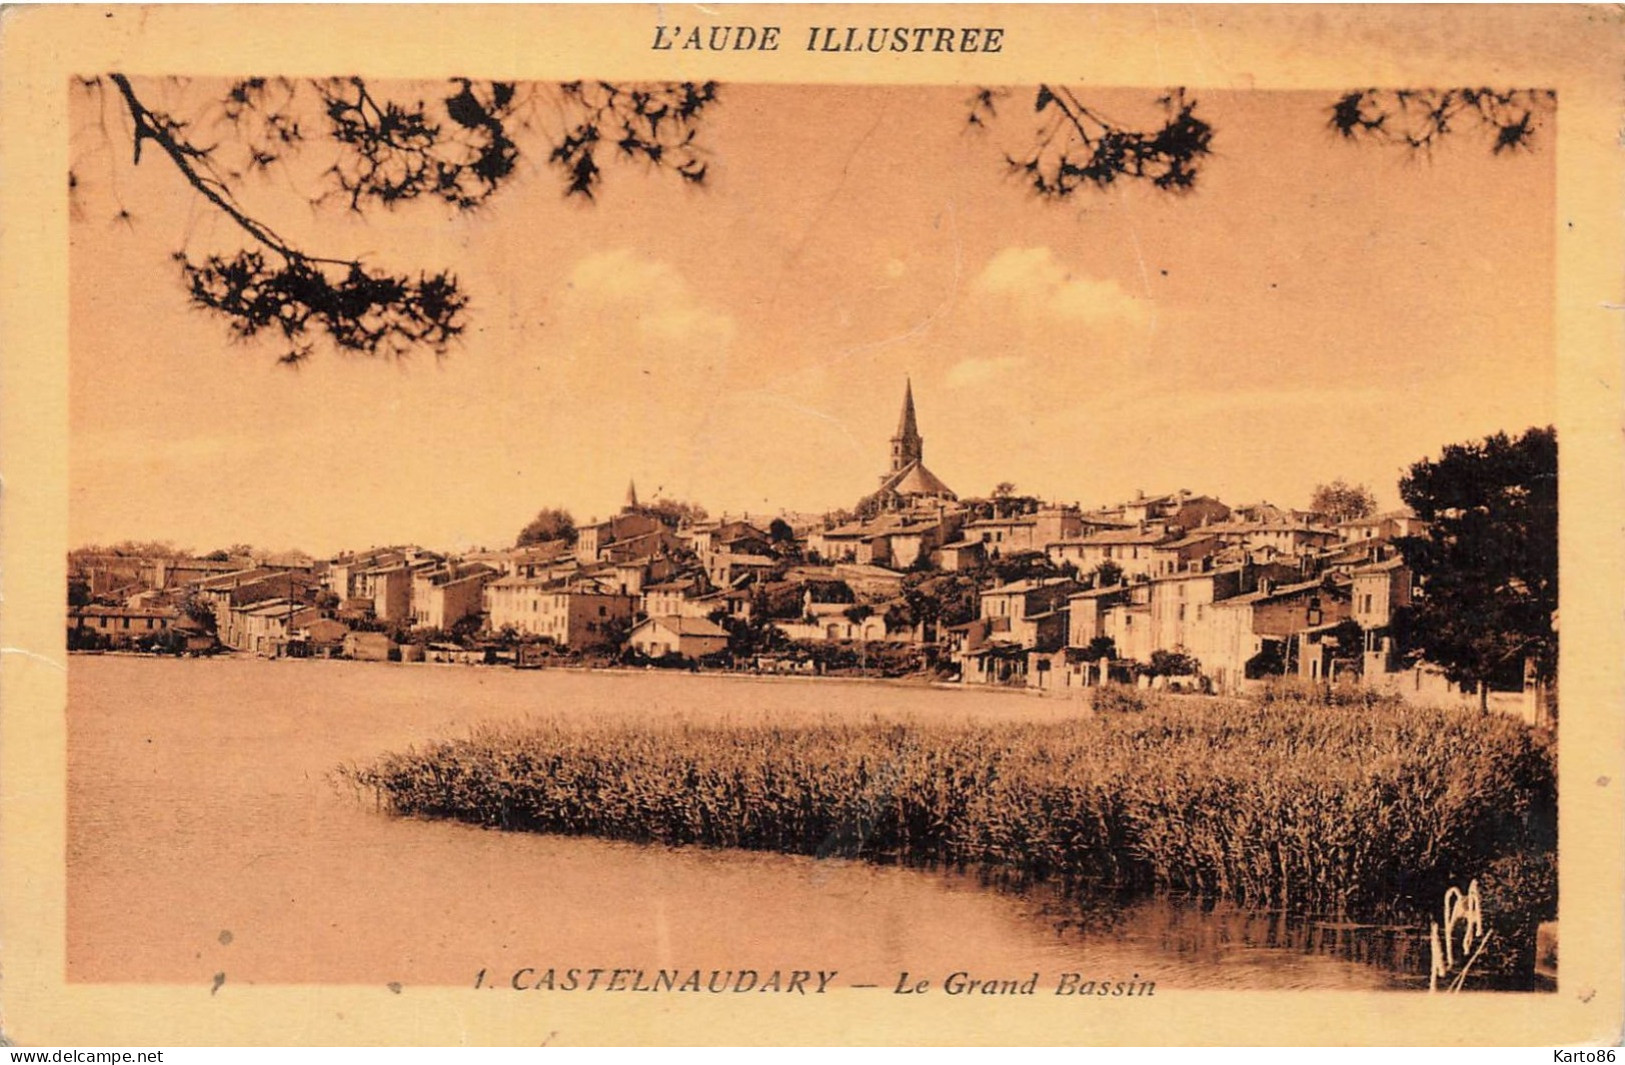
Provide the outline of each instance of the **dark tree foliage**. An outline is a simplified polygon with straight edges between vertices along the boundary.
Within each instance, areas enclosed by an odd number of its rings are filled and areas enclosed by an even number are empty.
[[[1122,582],[1124,573],[1123,568],[1111,560],[1107,559],[1098,564],[1090,573],[1093,586],[1099,588],[1114,586]]]
[[[1452,681],[1487,685],[1491,680],[1518,675],[1526,658],[1533,660],[1538,676],[1547,680],[1555,674],[1557,641],[1553,618],[1558,604],[1558,475],[1556,430],[1531,428],[1515,440],[1502,433],[1478,442],[1447,446],[1437,460],[1417,461],[1399,484],[1402,498],[1428,526],[1426,536],[1404,538],[1397,544],[1418,581],[1419,592],[1411,618],[1411,638],[1427,658],[1443,668]]]
[[[1030,150],[1004,155],[1009,170],[1043,198],[1065,199],[1081,188],[1105,189],[1123,179],[1145,181],[1164,191],[1186,191],[1195,186],[1203,159],[1210,154],[1214,129],[1196,114],[1197,100],[1187,99],[1184,88],[1175,88],[1155,101],[1163,113],[1161,124],[1151,129],[1134,129],[1111,119],[1083,102],[1077,90],[1061,85],[1041,84],[1034,90],[1032,112],[1041,117]],[[967,121],[972,127],[986,128],[998,119],[1000,104],[1010,96],[1008,91],[982,88],[971,98]]]
[[[668,168],[689,183],[703,183],[708,172],[696,140],[701,113],[716,100],[719,86],[714,82],[623,87],[604,82],[577,81],[560,85],[558,91],[579,116],[558,140],[548,160],[566,174],[567,192],[591,197],[601,179],[600,154],[608,146],[625,159],[641,159],[652,166]]]
[[[827,529],[835,528],[859,519],[860,516],[858,510],[849,510],[842,507],[825,512],[822,519],[822,528]]]
[[[315,141],[338,150],[319,191],[307,198],[314,207],[337,203],[353,213],[420,200],[441,202],[460,212],[478,209],[516,176],[522,155],[519,134],[538,131],[542,103],[555,129],[540,132],[550,145],[545,164],[560,173],[566,195],[593,199],[609,157],[633,161],[648,170],[673,172],[688,183],[703,184],[707,170],[699,137],[703,112],[717,100],[717,84],[617,85],[598,81],[545,86],[454,77],[439,97],[396,99],[381,95],[361,77],[299,80],[255,78],[238,81],[206,113],[184,118],[150,105],[124,73],[82,80],[88,92],[115,91],[126,116],[136,166],[149,143],[171,162],[185,183],[243,232],[249,245],[238,252],[194,257],[183,248],[174,254],[193,304],[224,316],[238,339],[275,336],[284,349],[281,362],[298,364],[324,345],[341,352],[398,357],[425,349],[442,355],[467,328],[468,295],[450,271],[393,272],[374,268],[360,258],[321,256],[282,237],[270,223],[249,213],[237,196],[236,185],[250,173],[265,173]],[[70,194],[79,187],[79,175],[69,172]],[[211,139],[221,126],[230,132],[225,141]],[[129,224],[129,211],[120,209],[118,221]]]
[[[187,594],[180,604],[181,613],[208,633],[216,632],[217,618],[210,604],[194,592]]]
[[[723,610],[713,614],[711,619],[728,632],[728,651],[735,659],[747,659],[758,654],[782,650],[789,642],[780,629],[769,623],[765,613],[759,612],[749,620],[732,617]]]
[[[976,579],[985,583],[1007,584],[1018,581],[1035,580],[1066,576],[1058,565],[1043,552],[1025,551],[1010,556],[990,558],[975,570]]]
[[[920,578],[911,577],[906,580],[903,596],[910,623],[926,622],[946,626],[965,624],[975,619],[978,612],[978,582],[972,577],[960,574],[942,574]]]
[[[1114,638],[1107,636],[1096,636],[1090,642],[1083,652],[1085,658],[1096,660],[1103,658],[1114,659],[1118,657]]]
[[[1159,649],[1152,653],[1150,662],[1146,670],[1147,674],[1153,676],[1188,676],[1200,673],[1200,661],[1179,649],[1171,650]]]
[[[612,617],[602,622],[598,635],[598,641],[591,649],[615,653],[627,645],[633,626],[631,619],[626,617]]]
[[[1004,156],[1009,171],[1042,197],[1061,201],[1082,188],[1106,189],[1124,180],[1143,181],[1165,191],[1189,191],[1196,186],[1203,164],[1212,153],[1215,128],[1197,113],[1198,103],[1177,87],[1155,101],[1162,113],[1160,122],[1140,128],[1114,120],[1086,102],[1082,91],[1058,84],[1041,84],[1032,91],[1030,113],[1039,119],[1029,142]],[[1487,135],[1493,153],[1527,149],[1555,111],[1556,93],[1552,90],[1457,87],[1440,89],[1366,89],[1343,92],[1328,108],[1328,126],[1345,138],[1393,143],[1424,153],[1452,134],[1469,131]],[[1005,89],[979,88],[967,104],[967,124],[983,131],[1021,112],[1011,101],[1029,98]]]
[[[799,583],[786,581],[760,586],[753,607],[753,615],[765,619],[788,619],[801,617],[804,609],[804,586]]]
[[[1331,105],[1328,123],[1333,130],[1349,140],[1366,139],[1400,145],[1416,151],[1428,151],[1449,135],[1465,131],[1488,135],[1491,149],[1495,154],[1529,148],[1536,131],[1551,118],[1557,101],[1554,89],[1500,89],[1460,87],[1439,89],[1355,90],[1344,93]]]
[[[298,84],[288,79],[249,78],[234,83],[222,102],[221,109],[224,117],[235,129],[247,152],[247,157],[240,166],[228,168],[227,177],[240,179],[247,170],[265,171],[292,153],[304,139],[304,130],[293,112]]]
[[[522,547],[544,542],[557,541],[574,544],[577,538],[577,528],[572,515],[566,510],[559,508],[544,508],[518,533],[516,545]]]
[[[1330,634],[1335,645],[1334,658],[1348,664],[1356,675],[1361,671],[1365,642],[1364,631],[1357,621],[1346,619],[1337,624]]]
[[[696,503],[660,497],[639,508],[646,514],[659,520],[670,528],[675,529],[691,524],[703,522],[709,517],[708,511],[702,506]]]
[[[987,498],[965,498],[960,501],[975,520],[988,520],[1015,517],[1035,513],[1042,507],[1044,502],[1040,497],[1018,494],[1013,483],[1003,482],[995,487]]]
[[[1312,494],[1309,509],[1335,523],[1368,517],[1376,511],[1376,498],[1366,485],[1351,485],[1339,477],[1328,484],[1317,484]]]
[[[177,252],[186,287],[194,304],[224,314],[233,333],[248,340],[266,332],[278,334],[288,346],[280,361],[293,365],[310,357],[322,335],[338,349],[371,356],[384,355],[403,356],[421,345],[441,353],[465,328],[462,314],[468,302],[456,279],[447,273],[421,274],[416,278],[369,272],[358,260],[346,264],[313,260],[283,245],[270,258],[258,251],[243,251],[228,257],[209,255],[198,263]]]
[[[435,121],[422,101],[407,104],[375,97],[363,79],[354,77],[316,82],[332,140],[348,149],[328,171],[334,186],[327,195],[338,194],[353,211],[373,202],[386,206],[428,194],[464,210],[482,205],[512,173],[520,153],[509,132],[516,92],[515,83],[493,81],[477,87],[467,78],[452,79],[459,91],[441,100],[449,123]]]
[[[79,568],[101,557],[111,556],[135,559],[179,559],[192,557],[191,550],[180,547],[169,541],[145,541],[126,540],[107,545],[87,544],[70,550],[67,555],[69,569]]]

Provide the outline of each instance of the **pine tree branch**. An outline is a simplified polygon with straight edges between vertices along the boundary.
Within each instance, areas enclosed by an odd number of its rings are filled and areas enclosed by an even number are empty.
[[[114,72],[108,76],[119,89],[134,123],[133,162],[139,166],[143,142],[150,139],[160,146],[187,182],[251,237],[289,262],[309,262],[345,266],[360,266],[357,261],[309,255],[294,248],[268,226],[249,216],[234,203],[220,180],[200,172],[193,164],[192,159],[207,158],[207,151],[183,142],[172,132],[173,122],[148,109],[138,98],[125,75]]]

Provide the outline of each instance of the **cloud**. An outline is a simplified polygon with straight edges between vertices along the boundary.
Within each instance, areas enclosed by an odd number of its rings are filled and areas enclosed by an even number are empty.
[[[1022,356],[995,356],[991,357],[969,357],[957,362],[949,369],[946,380],[950,388],[967,388],[983,384],[1023,366],[1028,361]]]
[[[554,299],[537,383],[543,394],[531,402],[544,409],[548,441],[538,446],[536,462],[549,463],[561,454],[577,468],[586,460],[560,441],[592,440],[596,434],[611,434],[614,442],[604,455],[617,454],[622,468],[596,470],[604,484],[635,476],[640,487],[696,483],[718,432],[741,424],[749,418],[728,402],[736,387],[737,369],[733,354],[738,326],[701,280],[691,281],[679,265],[626,249],[596,251],[573,263]]]
[[[1114,280],[1075,276],[1048,247],[1010,248],[999,251],[971,283],[971,292],[981,297],[1013,303],[1022,314],[1076,323],[1147,325],[1154,315],[1151,301],[1132,295]]]
[[[654,346],[698,344],[724,346],[732,342],[737,330],[732,316],[709,307],[683,276],[669,263],[645,259],[624,248],[591,254],[576,264],[567,280],[566,308],[585,316],[612,320],[631,329],[642,341]]]

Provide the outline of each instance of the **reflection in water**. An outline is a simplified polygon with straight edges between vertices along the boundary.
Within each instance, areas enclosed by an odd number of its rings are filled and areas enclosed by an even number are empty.
[[[1242,908],[1232,903],[1173,895],[1144,896],[1099,885],[1033,879],[1001,868],[989,867],[972,871],[932,870],[933,875],[970,879],[980,886],[1020,900],[1024,919],[1050,928],[1058,941],[1089,945],[1105,942],[1123,944],[1181,970],[1200,971],[1202,987],[1260,987],[1320,986],[1314,974],[1340,969],[1345,962],[1371,969],[1359,986],[1425,989],[1428,958],[1425,928],[1368,924]]]
[[[1095,889],[1023,882],[995,870],[953,872],[768,854],[666,848],[491,831],[467,825],[394,818],[332,784],[334,766],[512,718],[806,721],[835,715],[1042,720],[1078,712],[1060,701],[867,685],[830,685],[645,674],[596,674],[332,662],[190,661],[74,656],[69,667],[67,962],[70,981],[208,982],[221,971],[234,983],[309,982],[472,984],[475,975],[557,965],[840,970],[839,984],[894,986],[902,970],[939,980],[957,969],[1000,980],[1083,972],[1086,979],[1154,981],[1159,993],[1182,988],[1371,988],[1426,986],[1417,933],[1302,921],[1170,898],[1129,900]]]
[[[1395,986],[1425,987],[1425,937],[1420,929],[1344,922],[1243,909],[1227,902],[1176,897],[1136,898],[1097,889],[1068,890],[1040,885],[1027,888],[1037,915],[1053,923],[1059,934],[1088,938],[1106,936],[1142,945],[1159,955],[1214,959],[1231,969],[1278,964],[1278,955],[1289,954],[1308,959],[1341,960],[1371,966],[1386,974]]]

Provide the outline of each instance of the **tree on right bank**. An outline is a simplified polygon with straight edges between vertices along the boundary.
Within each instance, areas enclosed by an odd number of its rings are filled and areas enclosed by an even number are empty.
[[[1556,431],[1548,427],[1529,429],[1515,439],[1502,432],[1478,441],[1446,446],[1438,458],[1416,462],[1399,484],[1401,498],[1427,526],[1425,535],[1401,539],[1397,544],[1416,577],[1419,593],[1412,616],[1411,642],[1455,684],[1478,686],[1481,707],[1487,708],[1489,686],[1518,686],[1528,676],[1546,686],[1555,678],[1557,658],[1558,556],[1558,479]]]

